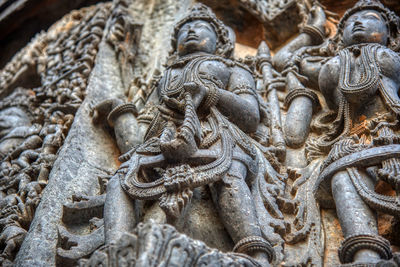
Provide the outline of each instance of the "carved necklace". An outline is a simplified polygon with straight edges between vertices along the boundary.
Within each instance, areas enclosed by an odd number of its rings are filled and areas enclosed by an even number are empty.
[[[385,103],[395,114],[400,115],[400,104],[398,100],[388,88],[386,88],[382,81],[381,76],[382,72],[378,63],[377,54],[378,49],[383,48],[387,48],[378,44],[366,44],[361,47],[361,51],[362,73],[359,81],[352,85],[350,81],[351,73],[350,74],[351,58],[350,51],[360,47],[356,46],[346,48],[339,52],[340,59],[343,65],[341,69],[339,81],[339,87],[341,92],[349,102],[358,103],[368,98],[375,93],[378,88]]]
[[[161,95],[171,96],[176,95],[182,92],[183,88],[183,84],[187,82],[195,82],[200,84],[204,84],[204,75],[199,72],[199,66],[205,61],[209,61],[213,60],[218,61],[225,63],[227,60],[222,58],[219,56],[205,54],[201,55],[187,56],[177,60],[171,64],[166,72],[166,77],[164,82],[161,88]],[[182,72],[177,80],[171,79],[171,74],[173,67],[184,66]],[[216,82],[215,79],[212,79],[213,82]],[[219,81],[216,83],[219,85]]]
[[[398,116],[400,115],[400,104],[398,100],[383,83],[381,77],[381,70],[377,62],[377,50],[381,48],[387,48],[377,44],[366,44],[357,51],[361,53],[362,65],[362,73],[359,81],[354,84],[350,82],[351,73],[350,69],[351,59],[350,51],[358,52],[353,50],[358,48],[361,46],[353,47],[349,47],[339,52],[339,54],[342,65],[340,72],[339,83],[340,97],[341,99],[337,116],[333,123],[334,127],[327,133],[325,137],[318,142],[318,146],[322,148],[326,148],[330,147],[342,137],[348,135],[352,126],[352,122],[350,115],[351,106],[348,100],[353,100],[353,103],[358,103],[364,99],[369,97],[379,89],[379,91],[385,103],[390,109],[392,112]],[[339,133],[340,126],[343,126],[343,131]]]
[[[185,65],[183,69],[181,74],[179,75],[178,79],[171,81],[171,77],[172,67],[167,70],[165,82],[161,89],[161,95],[169,96],[177,95],[183,91],[183,84],[187,82],[195,82],[199,83],[200,81],[198,75],[198,68],[201,63],[205,60],[204,57],[195,57]]]
[[[351,47],[344,49],[339,52],[340,60],[342,65],[339,78],[339,89],[349,102],[358,103],[368,98],[375,93],[378,88],[380,77],[380,70],[376,59],[377,49],[381,46],[374,44],[368,44],[361,47],[361,66],[360,71],[362,72],[359,80],[354,83],[351,82],[352,73],[351,72],[351,67],[352,57],[350,51],[354,49],[359,49],[359,47]]]
[[[168,64],[167,63],[167,68],[175,67],[173,68],[181,67],[185,66],[187,63],[197,58],[202,58],[210,60],[216,60],[224,63],[228,65],[232,64],[232,61],[228,59],[222,58],[221,56],[204,53],[198,53],[194,54],[191,54],[184,56],[176,58],[172,63]]]

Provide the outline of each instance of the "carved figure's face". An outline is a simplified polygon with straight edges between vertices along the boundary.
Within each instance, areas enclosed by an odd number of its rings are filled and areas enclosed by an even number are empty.
[[[367,43],[378,43],[383,45],[387,45],[388,34],[388,30],[386,24],[386,22],[379,12],[372,10],[364,10],[354,14],[349,17],[345,23],[344,27],[343,36],[343,41],[346,47],[354,44]]]
[[[214,54],[216,49],[217,35],[214,30],[212,26],[208,22],[201,20],[194,20],[196,21],[191,21],[183,25],[180,29],[178,33],[177,40],[177,50],[179,55],[181,56],[196,52],[204,52]]]

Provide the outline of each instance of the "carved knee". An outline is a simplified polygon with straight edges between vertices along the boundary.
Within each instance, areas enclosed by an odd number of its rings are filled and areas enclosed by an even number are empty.
[[[119,177],[116,175],[115,175],[108,181],[107,186],[107,192],[114,191],[115,191],[117,188],[118,190],[121,185],[120,184]]]
[[[346,171],[340,171],[333,176],[331,184],[332,186],[332,191],[335,192],[335,191],[342,192],[347,189],[348,189],[350,185],[352,188],[351,180],[350,180]]]

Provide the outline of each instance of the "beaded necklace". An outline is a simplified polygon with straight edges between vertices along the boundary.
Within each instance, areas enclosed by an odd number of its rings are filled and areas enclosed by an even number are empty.
[[[358,46],[349,47],[344,49],[339,52],[340,59],[342,66],[340,69],[339,84],[339,89],[349,102],[359,102],[369,98],[371,95],[375,94],[379,86],[381,72],[377,62],[377,50],[381,45],[369,44],[367,45]],[[361,53],[360,55],[361,59],[361,76],[358,81],[352,83],[351,80],[352,75],[351,68],[352,57],[350,51]]]

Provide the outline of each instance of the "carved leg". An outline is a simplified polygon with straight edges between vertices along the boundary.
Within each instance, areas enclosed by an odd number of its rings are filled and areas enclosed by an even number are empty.
[[[376,215],[361,198],[358,194],[353,184],[347,171],[342,171],[337,173],[336,173],[332,179],[332,191],[336,206],[336,210],[345,239],[345,243],[354,236],[362,236],[377,237],[378,233]],[[380,261],[380,256],[378,252],[374,250],[360,247],[358,251],[354,253],[353,262],[362,262],[364,263],[368,262],[372,263]],[[363,179],[365,179],[365,183],[370,187],[374,187],[366,174],[362,174]],[[366,241],[364,240],[360,240],[359,242]],[[349,241],[354,243],[355,241]],[[347,246],[342,246],[343,248]]]
[[[249,243],[254,241],[267,242],[262,237],[261,229],[258,223],[258,219],[256,214],[255,207],[249,188],[245,181],[245,179],[247,172],[245,165],[237,161],[233,161],[230,169],[221,181],[215,183],[210,186],[212,194],[213,200],[217,208],[225,227],[236,245],[240,245],[237,243]],[[269,259],[267,253],[264,251],[250,249],[245,252],[259,261],[264,266],[269,266]],[[251,236],[255,240],[250,240]]]
[[[134,202],[125,192],[120,185],[118,174],[113,176],[110,180],[107,185],[107,193],[104,208],[104,217],[105,239],[105,243],[106,245],[114,243],[119,240],[124,232],[128,232],[132,231],[136,224],[135,215],[135,207]]]

